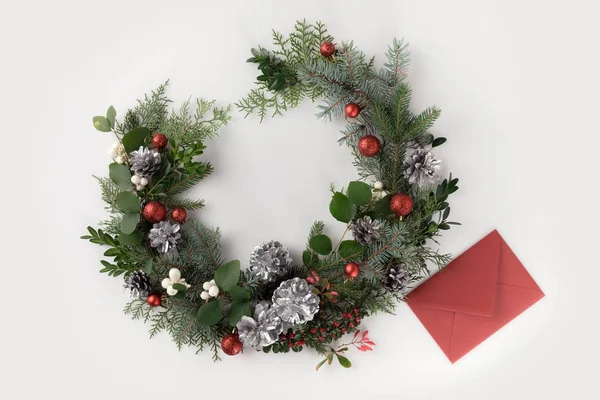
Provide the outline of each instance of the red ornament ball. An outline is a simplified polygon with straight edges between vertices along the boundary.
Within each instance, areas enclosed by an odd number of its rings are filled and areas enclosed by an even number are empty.
[[[167,139],[167,137],[161,133],[157,133],[156,135],[152,136],[152,147],[153,145],[155,149],[163,150],[166,146],[167,148],[167,143],[169,143],[169,139]]]
[[[408,215],[412,212],[413,208],[413,201],[410,196],[406,194],[398,193],[393,196],[390,200],[390,209],[396,216],[400,217],[404,217]]]
[[[373,135],[365,135],[359,139],[358,144],[358,148],[359,152],[362,156],[369,157],[373,157],[378,154],[381,148],[381,143],[377,137]]]
[[[345,113],[346,117],[351,118],[355,118],[359,115],[360,111],[360,107],[358,104],[354,103],[350,103],[345,106]]]
[[[181,207],[176,207],[178,208],[173,209],[171,213],[171,218],[176,222],[180,224],[184,223],[186,219],[187,214],[185,209]]]
[[[157,307],[161,305],[162,301],[161,296],[153,293],[154,294],[149,294],[146,301],[148,302],[146,303],[152,307]]]
[[[349,262],[351,263],[346,264],[344,270],[345,274],[351,279],[355,278],[359,275],[360,271],[360,268],[358,264],[353,262]]]
[[[224,353],[228,355],[233,356],[238,354],[242,351],[243,345],[241,342],[237,333],[232,333],[224,336],[221,343],[221,347]]]
[[[143,211],[143,215],[146,220],[151,223],[156,223],[165,220],[167,214],[167,210],[164,204],[157,201],[151,201],[145,205]]]
[[[322,56],[327,57],[331,57],[335,52],[335,45],[331,42],[326,41],[321,44],[320,48],[320,52]]]

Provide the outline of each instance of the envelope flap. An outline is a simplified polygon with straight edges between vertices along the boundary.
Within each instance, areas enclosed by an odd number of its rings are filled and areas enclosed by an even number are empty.
[[[489,316],[493,313],[501,250],[503,241],[498,232],[493,231],[450,263],[447,267],[426,281],[408,295],[408,301],[411,305],[485,316]]]

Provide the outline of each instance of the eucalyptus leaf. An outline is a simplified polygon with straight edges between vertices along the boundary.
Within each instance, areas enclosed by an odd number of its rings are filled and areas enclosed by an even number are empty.
[[[222,265],[215,271],[214,278],[215,282],[219,288],[225,291],[230,291],[228,290],[237,285],[239,279],[240,271],[240,263],[238,260],[234,260]]]
[[[111,128],[114,128],[115,124],[116,116],[116,112],[115,108],[111,105],[108,109],[106,113],[106,118]]]
[[[336,220],[347,223],[351,221],[356,211],[356,207],[350,200],[347,196],[339,192],[335,192],[333,196],[329,208],[332,215]]]
[[[124,148],[129,153],[135,150],[139,149],[140,146],[144,146],[146,140],[150,135],[150,130],[145,127],[138,127],[126,133],[123,137],[121,141]]]
[[[130,234],[126,234],[122,233],[118,236],[118,240],[120,244],[127,245],[135,245],[139,244],[142,240],[142,235],[139,231],[135,231]]]
[[[230,307],[228,319],[231,326],[235,326],[243,316],[250,316],[252,311],[249,302],[247,301],[240,302],[234,301]]]
[[[369,185],[363,182],[357,181],[353,181],[349,183],[347,192],[348,198],[356,205],[365,205],[369,204],[372,198],[372,193],[371,189]]]
[[[111,126],[107,118],[102,116],[94,116],[93,119],[93,124],[95,128],[99,131],[104,132],[110,132],[111,130]]]
[[[232,286],[227,290],[230,295],[234,301],[242,301],[249,300],[251,296],[249,292],[241,287],[239,286]]]
[[[131,180],[131,173],[129,167],[125,165],[116,163],[111,163],[109,166],[109,176],[112,182],[116,184],[120,189],[127,190],[131,189],[132,185]]]
[[[119,210],[127,214],[134,213],[139,213],[140,209],[140,198],[131,192],[119,192],[116,197],[116,204]]]
[[[220,303],[219,301],[215,299],[201,306],[198,310],[196,317],[198,323],[202,325],[208,326],[217,324],[220,320],[222,315]]]
[[[310,248],[320,255],[327,255],[331,253],[332,249],[332,240],[327,236],[322,234],[320,235],[316,235],[310,238],[309,243]]]
[[[390,201],[393,196],[393,194],[389,194],[376,202],[375,206],[375,210],[380,214],[383,216],[388,216],[392,214],[392,212],[390,206]]]
[[[121,223],[121,229],[122,233],[129,234],[133,233],[136,229],[140,219],[140,216],[139,212],[135,212],[137,213],[129,213],[124,215],[122,220]]]

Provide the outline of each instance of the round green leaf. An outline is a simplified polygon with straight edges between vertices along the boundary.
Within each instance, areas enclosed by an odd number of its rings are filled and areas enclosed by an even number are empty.
[[[356,210],[356,206],[350,201],[348,197],[343,194],[337,191],[333,196],[330,205],[330,211],[332,215],[336,220],[347,223],[351,221],[354,215]]]
[[[380,215],[384,216],[388,216],[392,214],[392,212],[390,206],[390,201],[393,196],[393,194],[389,194],[377,201],[375,205],[375,209]]]
[[[129,153],[135,150],[139,149],[140,146],[144,146],[146,138],[150,137],[150,130],[145,127],[138,127],[126,133],[123,137],[121,141],[124,148]]]
[[[106,113],[106,118],[109,123],[111,128],[114,128],[116,117],[116,112],[115,108],[111,105],[108,109]]]
[[[252,312],[249,302],[245,301],[246,302],[233,302],[230,309],[228,318],[230,326],[235,326],[240,320],[244,316],[250,316]]]
[[[102,116],[94,116],[93,119],[93,124],[95,128],[99,131],[104,132],[110,132],[111,130],[111,126],[107,118],[106,118]]]
[[[121,231],[126,234],[130,234],[134,232],[136,229],[140,219],[140,215],[139,212],[135,212],[137,213],[133,213],[125,214],[121,222]]]
[[[312,237],[309,241],[309,245],[312,250],[321,255],[328,255],[332,250],[332,241],[328,236],[324,235],[317,235]]]
[[[116,204],[119,210],[127,214],[134,213],[139,213],[140,209],[140,199],[134,193],[130,192],[119,192],[116,197]]]
[[[364,252],[365,248],[354,240],[346,240],[341,242],[339,248],[338,252],[341,257],[345,259],[352,259],[356,258]]]
[[[239,279],[240,271],[240,263],[238,260],[234,260],[222,265],[215,271],[214,278],[215,282],[219,288],[225,291],[229,291],[233,287],[237,285]]]
[[[219,300],[213,300],[200,307],[197,313],[196,317],[199,324],[208,326],[217,324],[220,321],[222,314]]]
[[[234,301],[245,301],[249,300],[251,296],[249,292],[241,287],[239,286],[233,286],[228,289],[228,292]]]
[[[120,244],[127,245],[135,245],[139,244],[142,240],[142,235],[139,231],[135,231],[130,234],[127,234],[123,233],[118,236],[118,240]]]
[[[341,366],[342,366],[345,368],[350,368],[352,365],[350,361],[350,360],[345,357],[338,354],[336,354],[338,360]]]
[[[349,183],[347,194],[349,199],[356,205],[365,205],[369,204],[372,198],[372,193],[371,189],[369,185],[363,182],[358,181],[354,181]]]
[[[125,165],[116,163],[111,163],[109,166],[109,176],[112,182],[116,184],[120,189],[128,190],[132,188],[131,177],[131,173],[129,167]]]

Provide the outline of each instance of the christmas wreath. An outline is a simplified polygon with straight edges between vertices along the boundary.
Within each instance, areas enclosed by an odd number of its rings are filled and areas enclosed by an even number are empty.
[[[316,368],[336,360],[345,368],[352,365],[345,355],[350,347],[370,352],[375,344],[360,327],[362,319],[378,312],[391,312],[415,284],[429,276],[431,267],[443,268],[451,257],[432,248],[443,231],[458,223],[449,221],[448,197],[458,189],[457,178],[440,179],[438,161],[431,150],[447,141],[428,132],[441,112],[433,106],[416,115],[410,111],[411,88],[405,80],[409,54],[403,41],[394,40],[387,50],[387,61],[380,69],[350,42],[335,44],[322,23],[310,24],[302,20],[288,37],[273,31],[275,49],[254,48],[249,62],[258,64],[257,87],[235,105],[247,114],[257,113],[262,121],[268,114],[277,115],[298,105],[305,98],[324,101],[317,116],[328,119],[344,115],[347,121],[339,143],[350,146],[360,178],[333,192],[329,207],[332,217],[346,225],[343,237],[334,241],[324,233],[324,222],[318,221],[311,226],[301,263],[293,261],[286,247],[278,241],[263,241],[252,252],[245,270],[239,261],[224,262],[219,242],[221,233],[187,218],[187,212],[202,207],[203,202],[183,198],[179,195],[211,173],[212,165],[196,160],[205,148],[204,142],[229,120],[228,108],[214,108],[214,103],[198,99],[195,112],[187,101],[179,111],[169,111],[170,102],[165,95],[166,83],[144,98],[118,122],[112,106],[104,116],[94,117],[94,127],[103,132],[114,132],[118,141],[110,152],[109,178],[97,178],[111,218],[101,223],[99,229],[89,228],[85,239],[108,247],[101,272],[124,277],[124,287],[132,297],[124,312],[150,323],[150,337],[167,330],[179,348],[185,345],[212,349],[214,359],[219,360],[219,348],[227,355],[238,355],[243,348],[275,353],[298,352],[309,346],[325,357]],[[346,344],[335,345],[345,334],[353,334]],[[205,114],[212,109],[212,118],[205,120]]]

